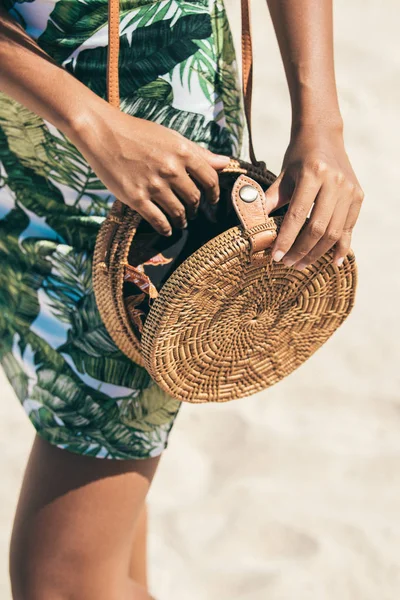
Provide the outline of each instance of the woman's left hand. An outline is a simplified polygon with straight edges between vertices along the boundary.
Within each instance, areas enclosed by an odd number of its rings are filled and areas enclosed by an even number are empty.
[[[334,246],[333,262],[340,266],[350,249],[352,232],[358,217],[364,197],[364,193],[355,175],[344,147],[342,131],[321,126],[302,126],[292,137],[284,157],[281,172],[277,179],[266,192],[268,213],[288,203],[288,208],[272,251],[272,259],[301,270],[313,263]],[[312,207],[310,218],[304,229],[300,232]]]

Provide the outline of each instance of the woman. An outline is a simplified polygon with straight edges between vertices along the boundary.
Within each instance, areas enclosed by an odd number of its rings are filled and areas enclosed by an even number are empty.
[[[233,43],[222,0],[122,0],[120,8],[120,79],[121,111],[106,102],[107,0],[0,0],[0,176],[0,361],[37,433],[26,470],[12,533],[10,564],[13,599],[148,600],[146,562],[146,495],[181,404],[160,391],[143,368],[136,367],[116,349],[100,320],[91,288],[91,260],[96,234],[115,196],[135,209],[163,235],[169,235],[174,227],[183,228],[196,211],[202,189],[211,203],[218,201],[218,170],[224,167],[230,154],[239,154],[243,122]],[[292,103],[291,136],[279,177],[266,194],[270,210],[290,204],[273,250],[273,258],[301,270],[334,246],[334,261],[339,265],[349,249],[363,194],[346,153],[334,74],[331,0],[268,0],[268,4],[283,59]],[[299,232],[312,208],[309,226]]]

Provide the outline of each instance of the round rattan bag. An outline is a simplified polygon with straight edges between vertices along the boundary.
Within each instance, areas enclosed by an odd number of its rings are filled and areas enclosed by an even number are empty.
[[[171,237],[160,236],[138,213],[116,200],[97,237],[93,266],[93,284],[99,311],[109,333],[121,351],[138,364],[145,366],[158,385],[176,399],[193,403],[222,402],[250,395],[278,382],[302,364],[325,343],[348,316],[354,304],[357,281],[357,268],[354,253],[350,250],[340,268],[333,264],[333,248],[302,272],[271,260],[271,249],[285,214],[285,207],[268,216],[264,192],[277,177],[255,159],[250,136],[250,148],[253,164],[234,158],[219,175],[221,192],[220,201],[213,207],[202,199],[196,219],[189,221],[187,229],[174,231]],[[110,103],[118,104],[116,49],[111,43],[118,44],[117,0],[110,0],[110,46],[114,63],[109,62],[108,89]],[[246,27],[244,31],[244,71],[246,114],[249,123],[249,85],[251,74],[249,69],[248,8],[246,0],[242,0]]]
[[[249,395],[275,384],[307,360],[334,332],[346,318],[354,304],[357,274],[354,252],[350,250],[340,268],[332,263],[333,250],[329,251],[314,264],[301,272],[272,261],[270,249],[283,219],[283,214],[269,217],[263,212],[264,192],[275,178],[269,171],[257,170],[253,165],[233,159],[220,175],[221,198],[215,210],[202,203],[197,217],[186,230],[175,232],[171,238],[160,237],[138,214],[119,202],[115,203],[98,236],[94,260],[94,287],[100,313],[111,336],[122,351],[134,361],[145,366],[159,386],[179,400],[191,402],[225,401]]]

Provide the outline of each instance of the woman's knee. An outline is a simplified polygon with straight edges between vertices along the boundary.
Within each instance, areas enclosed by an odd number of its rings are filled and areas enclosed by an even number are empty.
[[[100,543],[100,551],[96,551],[92,541],[86,537],[88,532],[83,528],[72,544],[65,539],[59,538],[56,525],[54,531],[54,543],[50,543],[47,536],[40,537],[40,523],[32,522],[28,518],[25,522],[17,521],[14,526],[10,547],[9,566],[13,600],[150,600],[145,589],[131,580],[128,573],[128,552],[110,539],[108,551],[104,552]]]
[[[55,557],[49,560],[41,561],[20,549],[15,553],[15,547],[10,556],[10,575],[13,600],[151,600],[145,589],[132,581],[123,570],[113,565],[90,564],[84,556],[82,568],[71,569],[71,565],[66,564],[62,558]]]
[[[62,549],[52,554],[47,553],[43,548],[39,548],[40,541],[32,545],[27,538],[25,544],[22,537],[14,534],[11,542],[10,553],[10,576],[13,600],[65,600],[73,598],[75,600],[89,600],[103,597],[98,595],[100,581],[96,586],[96,580],[100,579],[98,573],[100,566],[91,565],[89,569],[89,562],[82,552],[77,553],[74,561],[75,565],[64,554]],[[88,580],[91,580],[92,590],[88,589]],[[77,566],[81,559],[81,567]]]

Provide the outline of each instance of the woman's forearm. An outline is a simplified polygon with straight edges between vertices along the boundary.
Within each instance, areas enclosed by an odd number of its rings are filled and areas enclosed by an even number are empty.
[[[284,66],[292,104],[292,127],[296,129],[301,126],[320,125],[332,127],[341,130],[343,126],[337,95],[334,67],[332,0],[267,0],[278,42]]]
[[[0,4],[0,90],[55,126],[68,136],[73,137],[74,133],[91,120],[105,108],[110,106],[108,102],[98,96],[76,78],[58,64],[45,52],[36,43]]]

